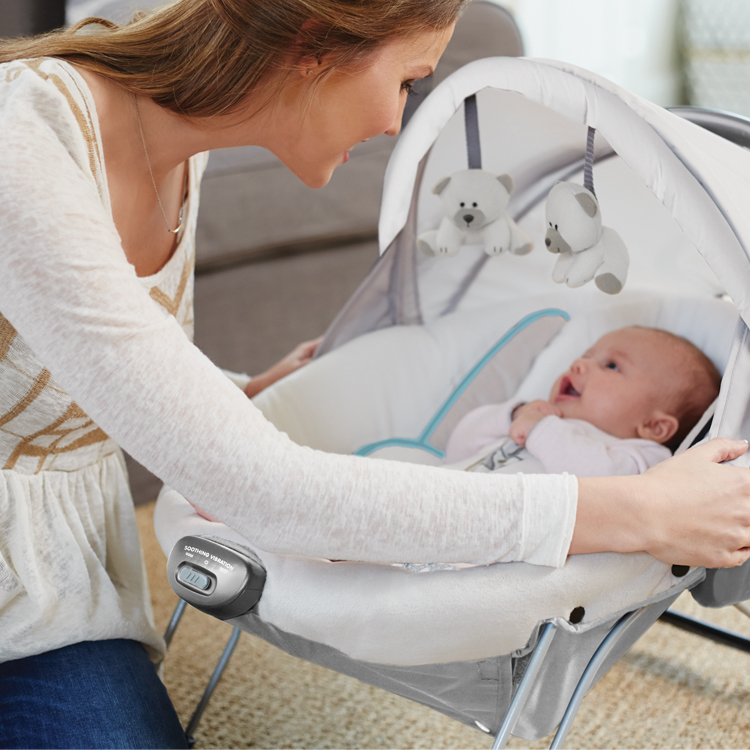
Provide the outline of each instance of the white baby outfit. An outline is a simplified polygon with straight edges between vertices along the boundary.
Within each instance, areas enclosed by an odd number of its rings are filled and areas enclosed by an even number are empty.
[[[194,237],[203,154],[190,159],[189,203],[180,246],[164,268],[152,277],[140,280],[125,255],[112,216],[95,103],[82,77],[66,62],[43,58],[0,65],[0,315],[0,662],[86,640],[133,638],[160,652],[164,644],[154,628],[128,482],[119,446],[178,491],[266,551],[312,557],[387,562],[405,559],[462,560],[478,563],[519,560],[554,566],[564,565],[575,521],[577,483],[571,476],[487,476],[324,453],[298,446],[273,427],[235,384],[191,344]]]
[[[536,424],[527,437],[525,447],[518,446],[508,435],[512,421],[511,414],[519,401],[513,400],[504,403],[485,405],[470,412],[456,425],[447,443],[445,463],[464,470],[538,473],[570,473],[578,477],[618,476],[638,474],[673,455],[667,447],[650,440],[638,438],[623,439],[615,437],[582,420],[560,418],[550,414]]]

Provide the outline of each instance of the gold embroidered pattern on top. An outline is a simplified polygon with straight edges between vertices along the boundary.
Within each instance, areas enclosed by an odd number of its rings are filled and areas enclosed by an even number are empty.
[[[5,470],[20,469],[26,473],[37,473],[46,468],[53,468],[56,457],[74,452],[82,448],[97,446],[94,454],[81,455],[80,461],[85,464],[99,457],[102,451],[111,453],[115,445],[105,446],[109,438],[62,389],[55,385],[50,372],[42,366],[8,320],[0,314],[0,467]],[[19,468],[19,460],[32,459],[33,463],[26,462]]]
[[[12,344],[17,334],[15,330],[5,318],[0,314],[0,361],[5,359]]]
[[[109,440],[108,436],[90,420],[77,404],[72,402],[66,412],[57,421],[20,441],[3,468],[9,470],[14,468],[19,458],[23,456],[39,458],[36,474],[42,470],[48,457],[70,452]],[[67,444],[61,445],[62,441],[74,432],[93,427],[89,432]],[[49,445],[35,444],[34,441],[46,436],[51,436],[55,438]],[[65,427],[65,422],[70,421],[85,420],[83,424],[72,427]]]
[[[0,416],[0,427],[10,422],[24,412],[39,395],[49,382],[50,378],[49,370],[43,369],[39,376],[35,380],[32,387],[29,391],[14,407],[4,414]]]
[[[171,315],[177,318],[178,314],[185,292],[192,277],[194,262],[194,256],[184,264],[176,292],[172,298],[157,286],[152,287],[149,292],[151,298],[159,304]]]
[[[24,65],[42,78],[51,82],[64,96],[79,126],[88,148],[91,172],[95,175],[99,172],[98,165],[101,161],[101,156],[98,152],[98,144],[94,136],[89,112],[88,119],[72,95],[66,84],[60,76],[47,73],[40,69],[46,58],[38,58],[32,60],[24,61]]]

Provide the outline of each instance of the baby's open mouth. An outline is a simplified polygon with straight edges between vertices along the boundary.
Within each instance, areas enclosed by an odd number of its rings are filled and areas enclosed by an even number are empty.
[[[576,397],[580,397],[580,393],[574,388],[572,383],[568,377],[564,377],[561,383],[559,394],[562,396]]]

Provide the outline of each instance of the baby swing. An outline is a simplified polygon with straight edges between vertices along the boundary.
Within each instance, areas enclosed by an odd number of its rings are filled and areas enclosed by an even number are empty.
[[[379,230],[381,259],[327,331],[316,360],[254,399],[267,418],[298,443],[327,451],[439,464],[450,429],[467,410],[484,403],[545,397],[556,375],[606,331],[634,324],[663,328],[690,339],[724,372],[720,397],[683,443],[683,448],[708,436],[748,436],[750,277],[749,238],[750,155],[739,144],[750,144],[750,122],[722,113],[663,110],[586,71],[556,62],[492,57],[466,65],[435,89],[405,128],[386,173]],[[666,565],[645,554],[574,556],[559,570],[519,562],[420,574],[396,566],[319,560],[265,553],[224,525],[201,518],[179,494],[164,487],[153,520],[168,563],[169,582],[183,600],[237,627],[187,733],[191,734],[241,630],[249,631],[293,654],[423,703],[496,737],[495,747],[503,747],[510,734],[534,741],[559,727],[552,746],[561,747],[585,693],[686,588],[705,606],[724,606],[750,598],[750,567],[715,571]],[[447,215],[444,178],[464,173],[468,167],[502,177],[501,204],[507,227],[500,240],[473,231],[442,230]],[[617,235],[584,274],[565,248],[581,257],[592,250],[568,233],[569,209],[560,213],[550,195],[558,182],[592,194],[603,225]],[[170,638],[182,611],[179,606],[167,632]],[[477,214],[465,226],[488,219]]]

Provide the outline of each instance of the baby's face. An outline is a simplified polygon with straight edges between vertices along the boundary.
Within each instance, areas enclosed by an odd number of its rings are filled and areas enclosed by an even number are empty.
[[[656,332],[637,328],[624,328],[605,335],[556,380],[548,400],[561,410],[563,417],[584,420],[607,433],[620,438],[638,437],[637,429],[659,408],[670,408],[664,402],[676,369],[674,347],[665,344],[664,338]]]

